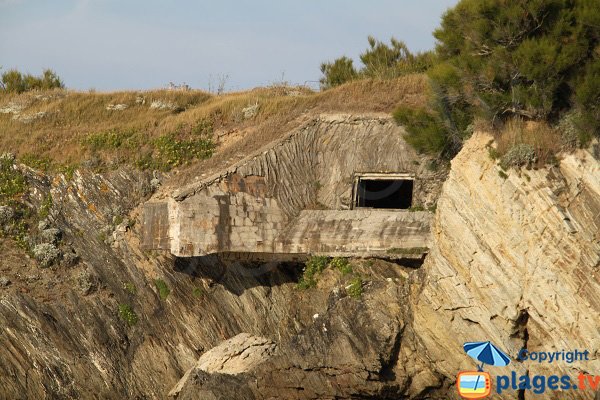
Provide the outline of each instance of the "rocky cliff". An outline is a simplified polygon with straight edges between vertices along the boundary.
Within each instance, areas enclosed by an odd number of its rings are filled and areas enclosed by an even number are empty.
[[[59,229],[61,249],[76,252],[76,260],[43,269],[7,239],[2,242],[4,259],[0,271],[0,399],[166,398],[171,391],[181,399],[457,398],[453,385],[458,371],[475,369],[475,363],[462,352],[463,341],[491,340],[514,357],[521,347],[547,351],[575,348],[592,350],[591,360],[581,364],[514,362],[504,370],[526,374],[598,372],[600,224],[600,164],[597,153],[582,150],[564,157],[557,166],[536,170],[508,171],[506,180],[488,153],[491,136],[476,134],[454,160],[435,212],[431,250],[424,263],[402,260],[393,263],[375,259],[351,259],[352,275],[331,265],[320,274],[316,287],[302,290],[295,287],[304,265],[292,263],[259,264],[208,257],[175,258],[167,253],[143,251],[140,244],[140,209],[157,185],[149,175],[124,169],[103,175],[78,171],[71,180],[64,176],[50,177],[25,169],[29,189],[25,201],[38,210],[49,192],[53,200],[43,230]],[[530,393],[506,392],[505,398],[529,398]]]
[[[600,369],[598,354],[599,313],[600,219],[600,164],[591,152],[581,151],[565,156],[558,166],[535,170],[509,171],[506,178],[489,154],[492,136],[477,133],[453,161],[450,175],[444,186],[435,217],[433,247],[423,266],[411,272],[407,281],[395,279],[377,284],[377,277],[371,275],[373,285],[359,305],[331,294],[327,312],[315,319],[314,324],[282,346],[271,360],[235,376],[237,386],[245,388],[247,398],[459,398],[453,384],[459,371],[475,369],[476,363],[461,350],[464,342],[490,340],[508,352],[513,361],[509,367],[494,369],[491,374],[546,375],[569,375],[576,383],[578,373],[594,373]],[[589,361],[544,363],[516,360],[520,348],[547,352],[578,349],[590,351]],[[200,371],[184,385],[183,398],[194,398],[194,392],[235,377]],[[530,398],[534,392],[507,389],[500,398]],[[594,391],[579,392],[576,398],[594,398]],[[553,395],[547,391],[544,398],[564,398],[564,391]]]
[[[600,210],[600,166],[597,144],[589,151],[581,150],[563,157],[558,166],[535,170],[509,171],[506,179],[487,152],[492,137],[480,133],[469,140],[459,155],[453,160],[451,172],[444,186],[435,217],[432,249],[421,271],[412,278],[411,299],[412,326],[422,350],[435,370],[451,378],[458,370],[473,369],[473,361],[464,355],[461,346],[462,342],[490,340],[502,347],[515,359],[520,349],[525,347],[532,351],[555,351],[585,349],[590,351],[590,361],[570,364],[566,362],[538,363],[531,361],[513,362],[510,367],[494,369],[493,373],[508,374],[513,370],[530,375],[570,375],[574,379],[579,372],[596,373],[600,370]],[[593,392],[579,392],[576,398],[593,398]],[[506,398],[514,398],[515,392],[507,393]],[[532,392],[523,394],[528,399]],[[544,398],[555,398],[546,393]],[[556,398],[565,398],[561,392]]]

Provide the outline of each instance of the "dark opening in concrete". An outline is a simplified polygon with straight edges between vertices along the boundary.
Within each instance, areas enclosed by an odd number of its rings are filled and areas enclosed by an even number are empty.
[[[361,178],[357,180],[356,191],[356,201],[355,206],[360,207],[386,209],[409,209],[412,205],[414,180],[410,179],[375,179]]]

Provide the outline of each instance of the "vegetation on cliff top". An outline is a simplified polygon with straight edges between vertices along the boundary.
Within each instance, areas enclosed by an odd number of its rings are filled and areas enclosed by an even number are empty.
[[[425,53],[413,56],[400,41],[392,40],[391,47],[369,38],[370,48],[360,57],[365,67],[357,73],[350,59],[344,58],[322,65],[324,89],[347,80],[363,78],[376,71],[378,76],[396,75],[413,70],[426,70],[429,81],[429,104],[425,107],[400,106],[394,113],[395,118],[408,129],[407,140],[418,150],[452,157],[460,148],[463,140],[470,135],[478,124],[510,137],[510,145],[499,143],[499,151],[507,152],[516,146],[531,146],[536,154],[535,160],[545,162],[552,159],[546,153],[587,145],[594,135],[600,135],[600,8],[595,0],[538,0],[534,1],[462,0],[443,15],[441,26],[433,33],[437,41],[436,53]]]
[[[259,148],[297,126],[299,117],[307,113],[317,114],[323,112],[391,112],[400,102],[420,107],[425,105],[424,91],[426,83],[424,75],[414,74],[390,80],[367,79],[348,83],[325,92],[315,93],[305,88],[278,86],[225,94],[218,96],[199,91],[148,91],[105,93],[82,93],[62,89],[36,90],[20,93],[0,91],[0,149],[17,155],[18,161],[39,169],[62,172],[71,176],[76,168],[87,168],[101,171],[128,165],[141,168],[165,170],[182,167],[212,155],[216,156],[202,164],[221,166],[235,154],[246,154]],[[243,131],[243,139],[235,146],[222,146],[222,137]],[[243,109],[258,103],[257,113],[251,117],[244,116]]]
[[[404,43],[392,37],[390,46],[370,36],[368,38],[369,48],[359,56],[363,66],[359,71],[353,66],[353,60],[345,56],[339,58],[331,62],[325,62],[320,65],[323,76],[320,80],[321,88],[327,89],[358,79],[392,79],[411,74],[424,72],[434,64],[434,52],[426,52],[413,54]]]
[[[0,81],[0,90],[15,93],[21,93],[34,90],[47,90],[64,88],[64,84],[57,74],[53,71],[46,68],[40,76],[35,76],[28,73],[24,74],[14,69],[12,69],[2,73]]]

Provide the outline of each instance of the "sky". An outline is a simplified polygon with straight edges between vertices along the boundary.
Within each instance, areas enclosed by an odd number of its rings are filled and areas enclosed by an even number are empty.
[[[3,71],[12,68],[38,75],[46,68],[54,69],[70,89],[107,91],[125,89],[150,89],[164,87],[170,82],[185,83],[196,89],[215,89],[220,82],[225,82],[225,91],[239,90],[283,82],[318,87],[320,63],[345,55],[355,59],[368,47],[367,36],[371,35],[386,42],[392,36],[405,41],[412,52],[434,48],[435,42],[431,32],[439,25],[442,12],[456,4],[457,0],[163,0],[0,0],[0,65]]]

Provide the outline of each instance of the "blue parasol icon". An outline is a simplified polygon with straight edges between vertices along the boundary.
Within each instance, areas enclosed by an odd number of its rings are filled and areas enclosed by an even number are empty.
[[[483,363],[478,367],[478,371],[483,371],[483,365],[487,364],[495,366],[505,366],[509,364],[510,360],[508,356],[489,341],[484,342],[468,342],[463,344],[464,351],[471,357]],[[480,376],[478,376],[474,387],[477,388]]]
[[[510,360],[508,356],[489,341],[484,342],[468,342],[463,345],[464,351],[471,357],[482,363],[478,368],[479,371],[483,371],[483,365],[486,364],[496,366],[505,366],[509,364]]]

